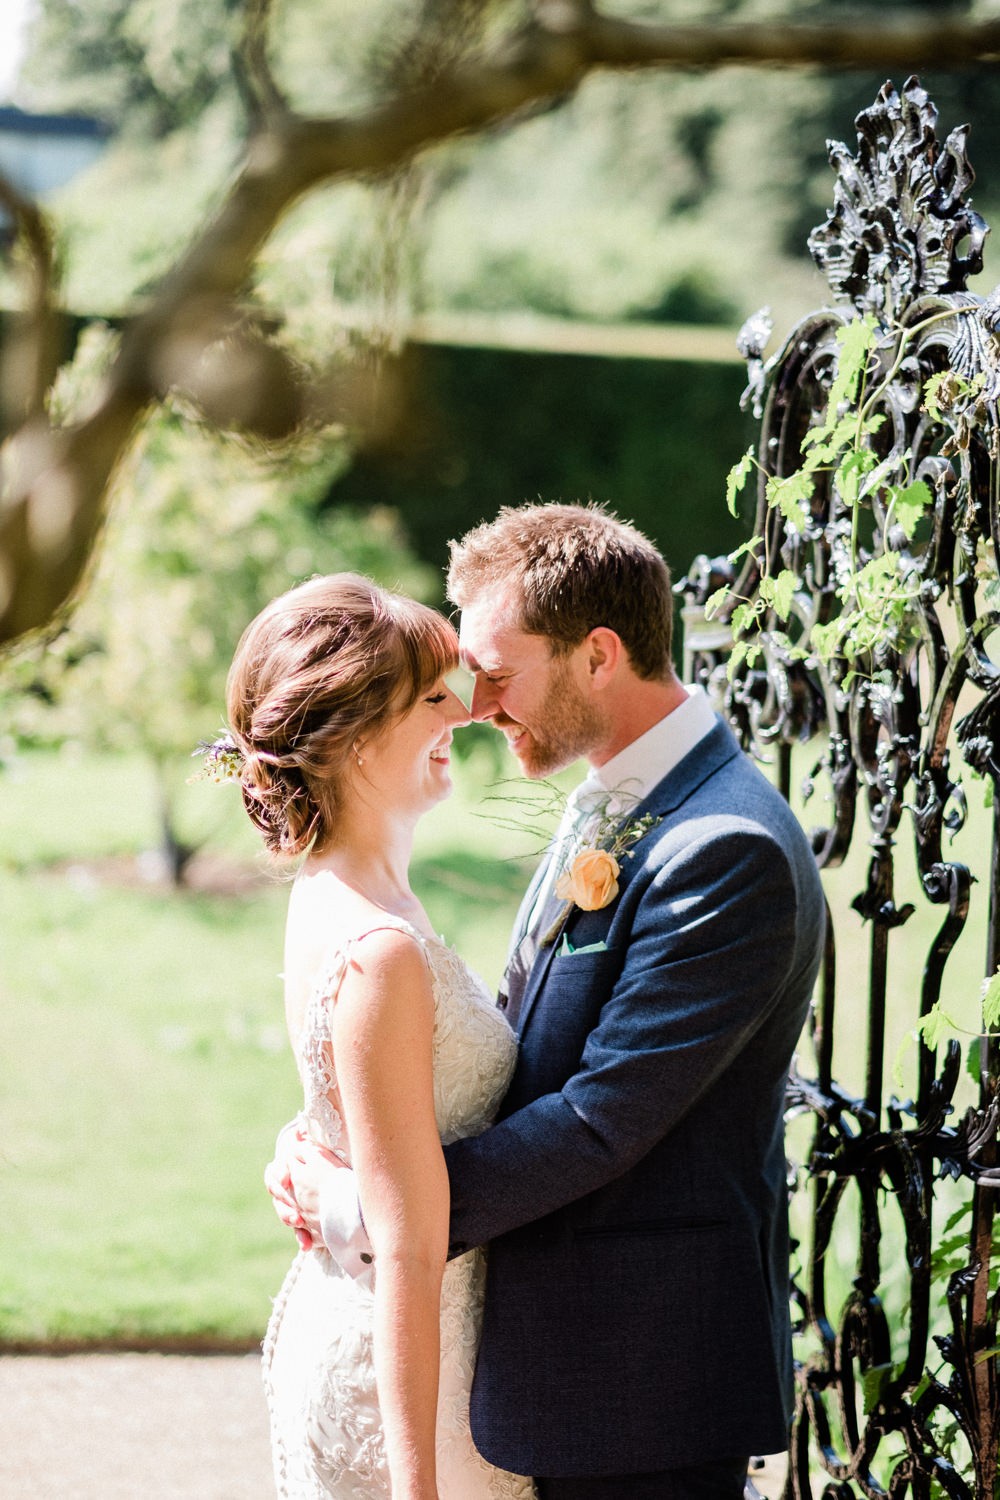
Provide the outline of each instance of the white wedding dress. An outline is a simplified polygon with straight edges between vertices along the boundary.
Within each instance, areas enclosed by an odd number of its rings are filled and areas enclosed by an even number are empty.
[[[373,1296],[371,1274],[359,1281],[346,1274],[324,1249],[298,1253],[276,1300],[264,1342],[263,1371],[271,1419],[272,1449],[278,1495],[288,1500],[390,1500],[390,1489],[373,1362]],[[425,937],[401,919],[390,924],[407,932],[421,944],[430,969],[434,999],[433,1067],[435,1118],[443,1142],[478,1133],[491,1123],[509,1082],[515,1063],[516,1041],[484,985],[445,943]],[[468,1404],[480,1328],[485,1266],[484,1252],[476,1249],[446,1264],[441,1301],[441,1358],[437,1431],[437,1465],[439,1500],[528,1500],[535,1494],[531,1480],[493,1468],[475,1450],[469,1430]],[[296,1058],[304,1088],[304,1115],[312,1134],[348,1160],[345,1126],[339,1113],[330,1041],[331,1014],[351,943],[336,952],[311,997]]]

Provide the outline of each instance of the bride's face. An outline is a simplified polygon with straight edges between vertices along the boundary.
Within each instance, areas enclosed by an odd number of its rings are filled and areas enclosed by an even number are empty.
[[[393,811],[418,815],[449,795],[452,789],[450,774],[450,750],[454,727],[470,723],[470,716],[463,703],[442,678],[409,709],[394,720],[380,735],[369,741],[360,741],[358,748],[363,762],[357,774],[378,796],[379,805]]]

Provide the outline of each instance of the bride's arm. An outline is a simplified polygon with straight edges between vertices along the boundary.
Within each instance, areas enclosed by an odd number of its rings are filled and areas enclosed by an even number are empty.
[[[376,1257],[374,1338],[376,1375],[394,1500],[437,1500],[434,1455],[439,1358],[441,1281],[447,1250],[449,1190],[433,1109],[432,1068],[433,998],[426,961],[416,940],[399,931],[382,929],[369,935],[352,949],[352,960],[341,984],[333,1016],[333,1042],[336,1072],[364,1218]]]

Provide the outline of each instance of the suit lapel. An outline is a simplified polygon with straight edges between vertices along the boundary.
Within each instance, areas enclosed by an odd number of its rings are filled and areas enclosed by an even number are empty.
[[[722,767],[742,752],[732,732],[722,720],[717,718],[714,728],[650,792],[622,821],[626,822],[648,815],[663,819],[675,811],[702,785]],[[526,981],[517,1019],[517,1035],[523,1036],[536,1002],[542,990],[559,940],[558,936],[555,941],[538,950]],[[627,884],[629,875],[626,869],[621,885]],[[655,827],[646,837],[655,837]]]

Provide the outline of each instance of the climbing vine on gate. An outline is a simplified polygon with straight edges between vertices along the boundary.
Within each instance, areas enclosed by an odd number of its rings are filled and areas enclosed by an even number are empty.
[[[968,821],[973,779],[993,795],[1000,776],[1000,351],[1000,290],[983,299],[967,289],[980,269],[987,226],[971,207],[966,128],[938,141],[934,106],[913,78],[898,93],[889,83],[857,121],[857,151],[833,143],[834,207],[809,241],[834,301],[803,320],[772,357],[764,359],[773,324],[766,311],[747,321],[740,337],[761,437],[729,475],[729,507],[756,491],[752,535],[731,559],[700,559],[685,582],[686,672],[706,683],[752,753],[774,764],[789,795],[795,759],[808,755],[803,791],[807,815],[820,806],[812,843],[821,868],[842,864],[864,819],[868,870],[849,911],[834,911],[811,1031],[814,1073],[797,1067],[790,1082],[789,1107],[813,1120],[809,1158],[793,1176],[808,1226],[793,1290],[793,1315],[801,1332],[788,1494],[811,1496],[811,1474],[822,1471],[829,1500],[884,1493],[994,1500],[1000,1427],[999,1294],[993,1248],[1000,1114],[1000,798],[976,799],[988,867],[976,893],[986,906],[981,994],[961,995],[948,962],[968,922],[975,882],[952,842]],[[887,1045],[887,1003],[899,942],[922,945],[922,977],[915,993],[899,996],[917,1041],[910,1093]],[[862,975],[838,972],[838,936],[860,917],[868,934],[867,997],[863,1025],[844,1033],[840,1012]],[[831,1291],[838,1250],[850,1222],[856,1256],[839,1309]],[[883,1247],[891,1243],[895,1270],[906,1270],[905,1314],[888,1310]],[[897,846],[912,840],[917,901],[897,900]],[[837,1074],[863,1052],[863,1082],[849,1088]],[[974,1102],[958,1107],[964,1046]],[[970,1002],[979,1009],[971,1042],[957,1028]]]

